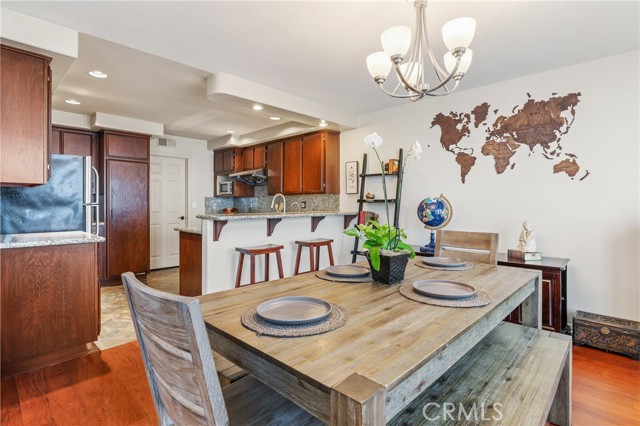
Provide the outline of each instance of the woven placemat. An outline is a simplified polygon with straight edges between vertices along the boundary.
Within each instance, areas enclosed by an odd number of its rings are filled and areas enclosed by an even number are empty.
[[[299,325],[281,325],[269,323],[258,316],[255,308],[245,311],[241,318],[241,323],[247,328],[256,332],[258,336],[287,337],[299,337],[315,335],[325,333],[341,327],[347,322],[349,315],[346,309],[332,303],[331,302],[332,310],[328,317],[323,320],[309,324]]]
[[[428,297],[415,292],[413,288],[413,282],[408,282],[399,287],[399,292],[405,297],[412,300],[423,303],[437,306],[450,307],[458,307],[462,308],[471,307],[478,307],[487,305],[492,302],[489,295],[483,291],[477,290],[476,294],[473,298],[463,299],[444,299]]]
[[[373,280],[370,273],[363,277],[355,277],[351,278],[347,277],[339,277],[328,274],[325,270],[316,272],[316,277],[325,280],[335,282],[361,283],[368,282],[373,282]]]
[[[418,259],[415,263],[416,266],[427,269],[435,270],[456,271],[465,271],[470,270],[474,268],[474,265],[470,262],[465,262],[464,266],[456,267],[440,267],[427,265],[421,260],[423,259]]]

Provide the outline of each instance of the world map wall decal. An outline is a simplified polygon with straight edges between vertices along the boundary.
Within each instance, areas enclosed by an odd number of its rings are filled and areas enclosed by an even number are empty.
[[[430,127],[439,126],[441,130],[440,141],[442,148],[454,155],[461,172],[461,180],[464,184],[469,173],[478,159],[475,149],[469,145],[474,143],[470,138],[473,129],[483,129],[485,133],[480,151],[483,156],[493,157],[495,172],[502,175],[507,169],[513,170],[516,165],[513,157],[519,150],[528,149],[529,156],[537,154],[548,160],[553,161],[553,173],[565,173],[570,179],[575,179],[581,171],[577,155],[565,151],[560,139],[570,131],[576,114],[576,107],[580,100],[581,92],[558,96],[555,92],[547,100],[535,100],[527,93],[528,101],[521,107],[517,104],[508,115],[499,114],[499,109],[491,109],[491,105],[485,102],[473,108],[470,113],[451,112],[447,115],[439,112],[434,118]],[[586,168],[579,178],[581,182],[590,174]],[[488,124],[490,114],[492,123]]]

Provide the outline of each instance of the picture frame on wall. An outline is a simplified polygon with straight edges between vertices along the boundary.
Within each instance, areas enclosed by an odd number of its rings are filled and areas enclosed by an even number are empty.
[[[352,161],[348,162],[345,162],[346,194],[358,194],[358,186],[359,165],[358,161]]]

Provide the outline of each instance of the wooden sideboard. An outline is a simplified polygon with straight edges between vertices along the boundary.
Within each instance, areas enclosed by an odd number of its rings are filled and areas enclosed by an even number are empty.
[[[567,265],[571,259],[548,257],[543,257],[541,261],[523,261],[510,258],[504,252],[497,255],[498,265],[517,267],[542,271],[542,308],[541,313],[543,329],[560,333],[564,333],[569,331],[567,323]],[[519,324],[521,323],[521,306],[519,306],[504,320]]]
[[[571,259],[548,257],[543,257],[541,261],[529,261],[527,262],[509,258],[505,253],[498,253],[497,256],[498,265],[508,266],[529,269],[538,270],[542,272],[542,309],[541,313],[543,329],[560,333],[566,333],[570,331],[567,322],[567,265]],[[522,307],[519,306],[504,320],[512,323],[521,324],[521,313]],[[419,251],[419,245],[412,245],[415,251],[417,256],[433,256],[430,254],[424,253]]]

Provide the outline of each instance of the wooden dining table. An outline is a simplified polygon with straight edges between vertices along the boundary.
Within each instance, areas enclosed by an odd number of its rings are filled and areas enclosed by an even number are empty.
[[[540,328],[540,272],[516,268],[475,263],[472,270],[460,271],[433,270],[419,267],[416,260],[409,261],[404,280],[401,284],[334,282],[321,279],[313,272],[278,280],[200,296],[201,307],[212,348],[246,370],[258,379],[305,409],[323,422],[333,424],[383,424],[392,418],[466,354],[519,305],[523,304],[522,325]],[[339,305],[348,311],[349,318],[343,327],[321,334],[303,337],[287,338],[259,335],[241,324],[241,314],[267,300],[286,296],[310,296]],[[410,300],[399,293],[400,285],[421,279],[444,279],[468,284],[490,295],[491,303],[483,307],[463,308],[441,307]]]

